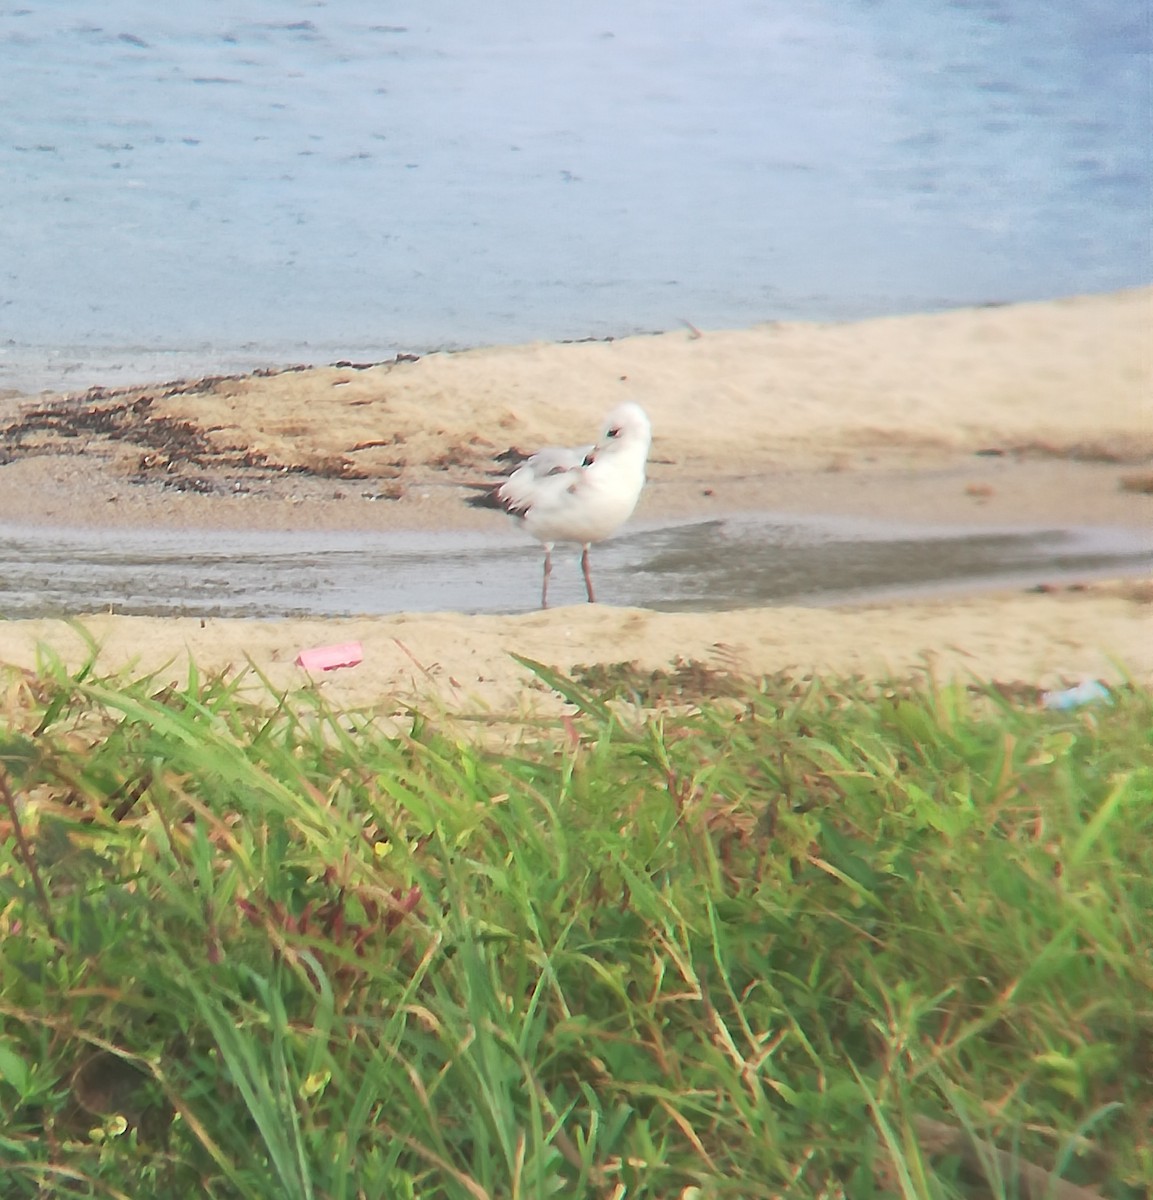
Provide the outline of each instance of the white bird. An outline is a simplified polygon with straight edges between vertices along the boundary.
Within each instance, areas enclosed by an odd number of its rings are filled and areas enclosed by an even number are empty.
[[[589,546],[610,536],[632,515],[646,481],[645,467],[651,443],[651,424],[644,410],[636,403],[624,403],[607,414],[601,438],[591,447],[570,448],[548,447],[532,455],[480,503],[503,509],[514,521],[545,546],[541,607],[547,608],[552,548],[557,541],[582,544],[581,562],[589,603],[596,602],[589,564]]]

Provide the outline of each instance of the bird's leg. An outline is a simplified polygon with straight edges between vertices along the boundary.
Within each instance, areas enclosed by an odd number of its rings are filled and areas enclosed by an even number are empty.
[[[551,546],[546,546],[544,559],[541,604],[542,609],[548,609],[548,602],[547,598],[549,579],[552,570],[551,557]]]
[[[594,590],[591,577],[589,559],[589,545],[585,544],[582,549],[581,564],[586,586],[587,598],[589,603],[595,603],[596,601]]]

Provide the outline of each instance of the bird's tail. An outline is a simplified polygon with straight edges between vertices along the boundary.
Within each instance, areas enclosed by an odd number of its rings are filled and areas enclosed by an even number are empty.
[[[497,492],[501,484],[481,483],[466,483],[462,485],[465,489],[474,493],[466,498],[466,504],[475,508],[505,511],[507,506],[497,498]]]

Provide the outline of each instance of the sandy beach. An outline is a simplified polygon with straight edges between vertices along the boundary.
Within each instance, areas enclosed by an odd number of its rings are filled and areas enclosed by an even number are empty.
[[[500,517],[467,506],[468,485],[490,478],[505,450],[590,440],[603,413],[621,400],[636,400],[649,411],[655,431],[650,478],[637,518],[771,511],[998,525],[1034,520],[1149,530],[1153,515],[1153,288],[1106,295],[839,324],[776,323],[735,331],[680,330],[611,341],[490,348],[375,364],[350,364],[58,395],[0,396],[0,522],[11,525],[116,528],[331,530],[504,528]],[[189,655],[206,670],[255,666],[281,688],[314,683],[340,704],[395,708],[422,696],[458,708],[510,713],[540,701],[513,652],[557,666],[635,661],[648,671],[686,659],[746,672],[906,674],[931,664],[936,673],[1052,685],[1088,676],[1153,678],[1153,613],[1148,586],[1131,580],[1045,594],[1008,592],[846,609],[769,608],[706,614],[670,614],[600,605],[519,616],[405,615],[341,621],[267,622],[91,616],[81,622],[102,648],[100,665],[179,677]],[[87,653],[83,639],[65,622],[36,620],[0,622],[0,660],[26,668],[46,646],[74,665]],[[292,662],[304,646],[361,640],[364,662],[310,682]]]

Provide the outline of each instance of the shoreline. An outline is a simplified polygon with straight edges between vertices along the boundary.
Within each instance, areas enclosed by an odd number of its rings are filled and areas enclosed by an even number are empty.
[[[503,451],[588,441],[605,410],[627,397],[646,406],[656,429],[648,486],[634,520],[703,519],[751,511],[988,528],[1042,524],[1148,530],[1153,526],[1153,287],[1103,296],[831,325],[792,323],[702,334],[691,331],[602,342],[496,347],[360,369],[336,367],[53,397],[0,397],[0,526],[268,531],[476,530],[516,539],[501,516],[468,508],[469,485],[489,480]],[[372,617],[359,622],[206,622],[207,639],[183,618],[95,617],[106,643],[101,662],[147,669],[203,653],[205,669],[251,663],[294,686],[307,683],[290,664],[299,648],[356,634],[388,641],[394,625],[414,635],[418,661],[447,662],[444,677],[475,676],[482,706],[533,692],[511,651],[566,669],[577,663],[637,661],[650,667],[699,656],[745,670],[913,671],[926,654],[952,672],[1055,683],[1084,674],[1153,678],[1149,598],[1138,581],[1043,597],[1000,592],[850,607],[744,609],[712,614],[674,614],[598,606],[513,617]],[[325,678],[320,685],[349,704],[431,682],[378,648],[362,666]],[[66,622],[0,621],[0,662],[31,666],[37,639],[82,655]]]
[[[773,509],[831,515],[861,511],[886,519],[911,511],[935,521],[1139,524],[1145,519],[1139,485],[1153,463],[1153,288],[1066,300],[837,324],[785,323],[709,333],[691,330],[612,341],[495,347],[359,367],[321,367],[35,397],[0,397],[0,522],[245,529],[497,528],[490,517],[467,508],[468,485],[492,480],[502,452],[589,441],[605,410],[627,398],[647,408],[656,431],[640,516],[661,518]]]
[[[684,317],[675,317],[667,327],[622,324],[610,330],[557,336],[543,335],[522,340],[429,338],[422,342],[371,341],[363,336],[350,342],[284,338],[275,342],[225,345],[210,341],[184,346],[146,346],[74,343],[12,342],[0,349],[0,401],[32,402],[46,397],[83,395],[93,390],[127,391],[173,385],[210,377],[237,379],[325,369],[385,367],[402,362],[530,345],[576,346],[686,334],[696,337],[791,325],[825,327],[1072,302],[1139,293],[1153,288],[1153,282],[1134,281],[1103,290],[1015,298],[961,299],[918,307],[852,307],[839,313],[766,315],[728,324],[697,324]]]

